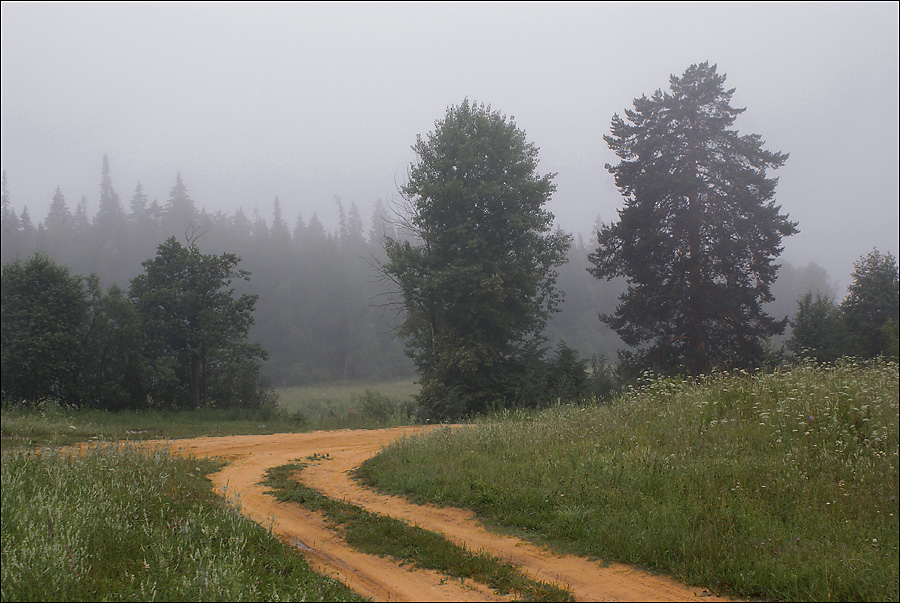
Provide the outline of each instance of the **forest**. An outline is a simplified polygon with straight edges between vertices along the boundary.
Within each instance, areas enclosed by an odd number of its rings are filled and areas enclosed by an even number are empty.
[[[367,224],[354,204],[334,198],[339,228],[329,233],[315,214],[287,221],[276,196],[270,217],[198,209],[179,172],[164,204],[150,199],[138,182],[126,207],[113,185],[109,158],[103,156],[96,213],[89,217],[85,196],[72,210],[58,187],[46,217],[35,226],[26,206],[15,207],[5,171],[2,176],[3,399],[55,399],[104,407],[258,407],[266,402],[266,387],[418,376],[420,419],[454,420],[500,407],[541,407],[555,400],[601,399],[645,371],[696,376],[719,370],[768,368],[806,358],[829,362],[843,356],[898,356],[898,282],[896,258],[875,249],[855,263],[848,295],[840,302],[826,272],[814,264],[799,268],[778,262],[784,238],[799,233],[798,227],[773,199],[777,180],[766,172],[782,166],[789,155],[765,150],[758,135],[741,135],[730,127],[745,109],[735,108],[716,66],[702,63],[671,79],[672,92],[634,99],[635,110],[614,116],[606,142],[623,161],[607,166],[624,198],[618,222],[596,221],[591,243],[559,229],[545,206],[555,191],[554,174],[537,174],[538,150],[508,116],[466,98],[413,147],[418,157],[394,200],[378,200]]]
[[[374,214],[365,220],[352,202],[345,206],[337,197],[333,201],[341,216],[340,229],[328,233],[316,215],[293,217],[291,224],[282,214],[278,198],[272,200],[269,219],[258,213],[249,218],[241,209],[230,215],[196,206],[179,174],[164,202],[149,199],[139,182],[126,205],[114,189],[108,160],[103,157],[98,197],[71,202],[57,189],[47,216],[32,218],[26,203],[16,200],[4,171],[2,178],[2,264],[28,259],[37,251],[45,254],[58,264],[68,266],[72,275],[97,275],[97,285],[107,290],[114,284],[126,292],[132,280],[143,271],[141,263],[153,257],[158,246],[173,236],[183,244],[191,227],[198,247],[206,254],[232,253],[241,259],[240,267],[250,273],[250,279],[233,284],[238,292],[258,295],[248,340],[259,344],[269,354],[261,369],[274,386],[302,385],[340,380],[374,380],[414,376],[414,368],[396,331],[399,308],[387,302],[388,289],[372,263],[383,256],[382,238],[392,231],[392,217],[388,205],[379,199]],[[558,312],[550,318],[545,333],[550,347],[563,340],[583,357],[614,361],[618,350],[625,347],[616,334],[598,320],[599,313],[611,312],[624,289],[624,281],[599,282],[587,272],[591,246],[582,233],[573,233],[573,243],[559,272],[558,286],[565,296]],[[773,290],[776,299],[768,306],[774,316],[791,316],[805,292],[833,299],[838,293],[829,273],[814,263],[798,267],[784,262]],[[87,210],[92,205],[100,208],[93,214]]]

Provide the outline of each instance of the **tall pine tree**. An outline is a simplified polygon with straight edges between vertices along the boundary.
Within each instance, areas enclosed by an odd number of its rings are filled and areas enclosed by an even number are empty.
[[[625,357],[636,365],[697,374],[716,368],[755,366],[763,360],[765,338],[783,332],[786,320],[777,320],[763,312],[762,304],[773,300],[769,289],[776,276],[782,239],[799,231],[773,201],[777,179],[768,177],[767,170],[781,167],[789,155],[765,150],[760,135],[741,135],[731,127],[744,110],[730,105],[734,89],[724,89],[725,76],[717,73],[715,64],[692,65],[681,77],[670,77],[670,92],[657,91],[650,97],[636,98],[624,118],[615,115],[606,142],[622,161],[607,166],[625,200],[618,222],[602,225],[597,233],[598,249],[590,255],[592,274],[598,278],[628,277],[630,285],[615,313],[601,317],[635,350]]]

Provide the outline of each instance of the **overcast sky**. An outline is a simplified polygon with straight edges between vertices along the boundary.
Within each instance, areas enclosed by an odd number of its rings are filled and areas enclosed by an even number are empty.
[[[330,230],[337,224],[334,195],[356,204],[367,221],[376,199],[395,196],[414,157],[410,146],[465,97],[510,115],[540,149],[540,173],[556,172],[557,191],[550,207],[561,227],[590,237],[595,218],[611,221],[622,201],[604,164],[617,161],[603,141],[613,115],[631,107],[632,99],[668,86],[668,77],[704,60],[717,65],[735,91],[733,105],[748,108],[735,124],[738,131],[762,135],[767,149],[791,154],[778,176],[777,200],[802,231],[786,241],[784,258],[797,266],[816,261],[845,286],[855,260],[875,247],[898,256],[899,75],[898,3],[426,3],[2,3],[2,164],[15,208],[27,206],[34,222],[43,220],[58,185],[72,210],[84,194],[91,214],[96,211],[103,154],[109,157],[113,184],[126,206],[139,180],[150,198],[164,203],[179,171],[198,207],[230,213],[238,209],[270,219],[274,197],[278,196],[287,222],[316,213]]]

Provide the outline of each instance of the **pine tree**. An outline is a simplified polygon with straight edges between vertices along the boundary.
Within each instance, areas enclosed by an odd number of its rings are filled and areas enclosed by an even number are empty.
[[[103,156],[101,179],[99,207],[95,220],[96,225],[101,229],[101,234],[104,235],[123,228],[125,221],[125,214],[119,197],[113,187],[110,172],[109,161],[107,155]]]
[[[768,177],[767,170],[781,167],[789,155],[765,150],[760,135],[740,135],[731,127],[743,110],[729,105],[735,89],[724,89],[725,76],[717,74],[715,64],[692,65],[681,77],[670,77],[670,91],[634,99],[634,109],[613,117],[611,133],[603,138],[621,160],[616,166],[606,165],[626,201],[616,223],[602,225],[597,234],[598,249],[590,255],[592,275],[603,280],[625,275],[631,284],[614,314],[601,317],[636,351],[624,356],[635,365],[699,374],[714,368],[754,366],[762,362],[765,338],[782,333],[787,319],[777,320],[763,312],[762,304],[773,300],[769,288],[776,277],[782,239],[799,231],[773,201],[777,179]]]
[[[176,176],[176,182],[170,192],[169,198],[164,210],[166,234],[182,238],[192,227],[197,227],[196,221],[198,216],[196,208],[193,201],[188,194],[187,189],[182,180],[181,174],[179,172]]]

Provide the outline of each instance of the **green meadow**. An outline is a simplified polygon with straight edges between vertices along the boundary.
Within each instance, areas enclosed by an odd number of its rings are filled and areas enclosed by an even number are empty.
[[[606,404],[561,404],[548,409],[506,411],[479,419],[470,427],[400,440],[356,471],[362,481],[416,500],[472,508],[493,528],[546,544],[564,552],[633,564],[726,594],[769,600],[898,600],[898,570],[898,364],[843,361],[833,365],[808,364],[775,372],[715,374],[692,380],[649,376]],[[84,440],[102,441],[355,427],[370,428],[413,421],[412,381],[281,390],[278,407],[250,413],[209,410],[184,412],[104,413],[44,406],[2,408],[2,600],[210,600],[353,599],[355,595],[339,584],[310,572],[298,555],[212,493],[205,475],[219,466],[214,462],[182,460],[162,451],[148,456],[125,442],[99,444],[90,453],[66,457],[56,446]],[[447,546],[441,539],[347,507],[289,481],[303,501],[335,515],[348,534],[365,533],[356,545],[419,564],[434,563],[450,576],[473,563],[483,567],[484,581],[527,598],[548,598],[548,593],[496,561]],[[394,550],[378,549],[385,540],[397,541]]]
[[[505,412],[454,432],[442,431],[397,442],[364,464],[357,473],[368,484],[421,501],[471,508],[495,528],[546,543],[562,551],[638,565],[731,595],[776,600],[898,600],[898,364],[881,362],[862,364],[849,361],[830,366],[807,364],[785,372],[716,374],[694,380],[649,378],[608,405],[582,406],[564,405],[540,412]]]

